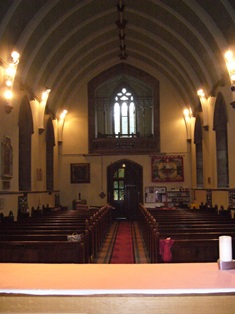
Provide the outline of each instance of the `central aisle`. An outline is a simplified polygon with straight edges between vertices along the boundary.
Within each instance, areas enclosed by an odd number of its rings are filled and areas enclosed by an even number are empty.
[[[115,221],[112,225],[97,259],[93,262],[97,264],[122,263],[130,263],[130,259],[126,262],[120,262],[111,261],[113,253],[122,255],[122,251],[121,253],[120,250],[122,250],[122,245],[119,245],[119,252],[118,253],[115,247],[116,241],[116,237],[121,237],[120,233],[122,230],[126,233],[127,229],[127,225],[129,224],[131,235],[131,243],[132,247],[130,252],[132,255],[132,263],[139,264],[149,263],[149,259],[147,254],[142,236],[140,230],[136,221],[131,222],[125,221]],[[122,224],[126,227],[122,229]],[[129,244],[130,242],[130,232],[129,234]],[[119,230],[119,235],[117,234]],[[124,235],[123,238],[124,241]]]
[[[120,222],[118,229],[116,238],[114,246],[110,263],[113,264],[131,264],[135,263],[133,248],[132,237],[132,223],[128,221],[122,221],[124,222]]]

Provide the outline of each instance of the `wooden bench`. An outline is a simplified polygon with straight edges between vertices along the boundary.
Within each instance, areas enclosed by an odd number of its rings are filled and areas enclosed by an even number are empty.
[[[171,248],[172,256],[171,263],[185,263],[198,262],[196,263],[205,262],[216,262],[219,257],[219,238],[207,238],[205,237],[201,239],[197,238],[195,239],[176,239],[173,244]],[[235,237],[233,237],[233,242],[235,241]],[[235,245],[233,245],[233,250],[235,249]]]
[[[185,232],[181,231],[183,232],[173,232],[169,233],[159,232],[159,239],[164,239],[168,238],[175,239],[204,239],[202,238],[212,239],[216,238],[217,240],[220,236],[225,235],[229,235],[234,238],[235,234],[235,230],[234,232],[226,232],[226,233],[218,231],[208,232]]]
[[[70,235],[74,233],[83,234],[84,238],[84,242],[86,251],[85,256],[85,261],[88,262],[89,261],[91,236],[92,230],[89,230],[88,222],[84,219],[78,222],[75,220],[71,220],[69,223],[65,222],[61,218],[60,222],[51,219],[43,221],[41,219],[27,219],[23,221],[18,222],[14,222],[6,224],[2,224],[0,228],[0,241],[8,239],[17,240],[26,240],[30,241],[35,240],[39,241],[39,235],[41,236],[40,240],[42,241],[47,239],[52,240],[52,237],[59,236],[60,234],[60,240],[67,241],[67,235]]]
[[[153,210],[148,211],[141,203],[139,209],[141,219],[139,223],[149,254],[151,262],[164,262],[162,255],[162,243],[167,244],[167,241],[171,240],[171,245],[170,249],[171,253],[171,262],[213,262],[217,260],[219,256],[219,245],[218,243],[220,235],[231,235],[234,240],[233,245],[235,250],[235,226],[234,221],[227,217],[219,220],[217,215],[213,213],[198,212],[192,211],[190,212],[177,210],[175,211],[164,211]],[[206,216],[206,223],[204,219]]]
[[[53,241],[0,241],[0,262],[5,263],[69,263],[85,263],[85,257],[84,242]]]
[[[91,215],[86,212],[77,213],[69,211],[59,211],[48,215],[37,217],[25,217],[16,222],[6,223],[8,224],[0,223],[0,262],[14,262],[18,260],[24,262],[36,262],[41,263],[48,262],[61,263],[65,262],[78,263],[90,262],[96,256],[104,238],[110,227],[111,220],[110,205],[100,208],[96,208]],[[83,242],[71,242],[67,241],[67,236],[75,232],[83,234]],[[52,243],[56,246],[51,250],[48,248],[53,246]],[[47,258],[46,255],[46,250],[50,250]],[[23,254],[24,258],[20,258],[19,254]],[[37,255],[34,251],[38,251]],[[80,258],[77,254],[81,254]],[[69,247],[66,249],[66,244]]]

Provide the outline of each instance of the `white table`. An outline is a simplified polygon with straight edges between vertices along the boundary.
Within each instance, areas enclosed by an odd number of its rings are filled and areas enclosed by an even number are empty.
[[[85,264],[81,265],[71,264],[0,264],[0,313],[93,313],[97,314],[102,313],[162,313],[188,313],[235,313],[235,270],[220,271],[216,263],[192,263],[190,264],[146,264],[124,265],[112,264],[108,265],[100,264]]]

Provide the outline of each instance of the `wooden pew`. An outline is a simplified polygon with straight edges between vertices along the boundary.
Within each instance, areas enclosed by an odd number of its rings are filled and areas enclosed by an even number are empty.
[[[44,222],[38,222],[42,220],[33,219],[33,224],[30,218],[26,220],[9,224],[2,224],[0,228],[0,241],[53,241],[67,241],[67,236],[73,234],[73,233],[82,234],[84,239],[85,260],[86,264],[90,262],[90,254],[91,256],[90,247],[90,239],[92,231],[88,230],[89,226],[84,222],[79,223],[71,221],[70,223],[63,223],[63,219],[59,224],[58,222],[54,223],[52,220]]]
[[[159,248],[159,236],[158,227],[156,221],[152,216],[142,204],[140,204],[139,207],[139,217],[138,224],[142,234],[146,247],[148,254],[149,259],[151,263],[156,263],[160,261]]]
[[[139,207],[141,219],[140,226],[152,263],[163,262],[163,258],[160,254],[160,248],[162,248],[162,241],[168,241],[165,239],[170,238],[171,242],[171,262],[213,262],[217,260],[219,256],[218,240],[220,235],[231,235],[233,239],[233,245],[235,250],[235,223],[228,217],[223,217],[222,219],[218,219],[218,215],[212,213],[189,211],[181,210],[171,211],[147,210],[141,203]],[[153,235],[150,231],[154,224],[155,232]],[[155,246],[152,241],[156,242]]]
[[[84,242],[53,241],[0,241],[0,262],[5,263],[57,263],[85,263],[85,259]]]
[[[222,232],[214,231],[212,232],[177,232],[165,233],[163,232],[159,233],[159,239],[163,239],[170,238],[175,240],[182,239],[205,239],[203,238],[212,239],[218,239],[220,236],[225,235],[230,235],[231,237],[235,237],[235,232]]]
[[[96,208],[92,211],[71,212],[66,210],[47,213],[45,216],[25,217],[16,222],[6,223],[8,224],[0,223],[0,262],[14,262],[18,260],[21,262],[32,262],[45,263],[49,262],[56,263],[57,259],[59,263],[67,262],[70,263],[89,263],[96,256],[104,238],[110,228],[111,220],[110,205],[100,208]],[[75,232],[83,234],[83,242],[67,242],[67,236]],[[49,248],[53,246],[52,242],[56,246],[51,250]],[[46,256],[47,250],[50,250],[48,256]],[[21,254],[23,257],[19,258]],[[97,240],[97,234],[99,240]]]
[[[219,238],[212,238],[194,239],[176,239],[171,249],[172,255],[171,263],[185,263],[198,262],[196,263],[205,262],[216,262],[219,257]],[[233,237],[233,244],[235,242],[235,237]],[[233,245],[233,250],[235,250],[235,243]]]

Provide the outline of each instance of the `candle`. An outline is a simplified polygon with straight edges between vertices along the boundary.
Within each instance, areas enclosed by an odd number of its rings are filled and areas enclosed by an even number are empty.
[[[220,261],[229,262],[227,261],[232,261],[232,240],[231,236],[220,236],[219,239],[219,257]]]

